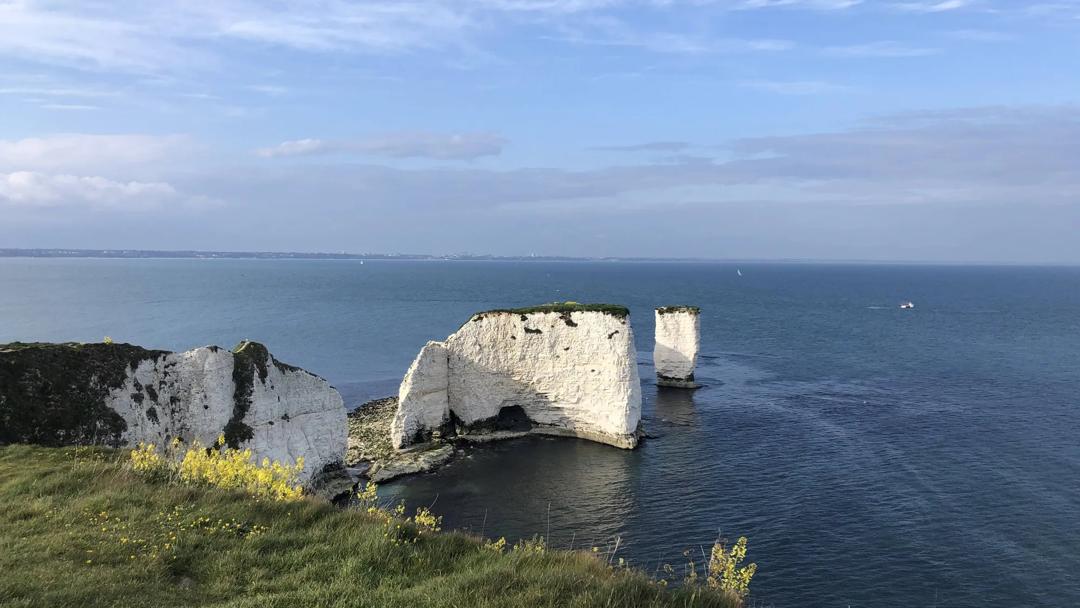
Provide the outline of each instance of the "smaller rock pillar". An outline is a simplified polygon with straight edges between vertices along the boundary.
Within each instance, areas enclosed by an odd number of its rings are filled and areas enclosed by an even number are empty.
[[[691,389],[701,387],[695,382],[694,372],[700,341],[699,308],[690,306],[666,306],[655,309],[655,335],[654,362],[658,386]]]

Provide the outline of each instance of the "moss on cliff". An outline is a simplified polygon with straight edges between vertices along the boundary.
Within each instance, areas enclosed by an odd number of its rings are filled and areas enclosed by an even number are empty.
[[[696,306],[677,305],[675,306],[671,306],[657,307],[656,312],[661,315],[673,313],[684,312],[692,314],[700,314],[700,308]]]
[[[129,344],[33,343],[16,343],[0,345],[0,443],[36,443],[49,446],[72,444],[92,444],[118,445],[126,426],[122,418],[104,403],[110,391],[123,386],[130,372],[143,361],[164,356],[168,352],[146,349]]]
[[[621,318],[629,317],[629,309],[625,306],[601,303],[584,304],[575,302],[556,302],[547,304],[529,307],[505,309],[496,309],[475,313],[473,320],[487,315],[498,314],[509,314],[526,315],[536,313],[555,313],[566,314],[574,312],[597,312]]]
[[[255,380],[257,376],[260,382],[265,381],[268,375],[269,352],[264,345],[246,340],[239,343],[232,351],[234,358],[234,364],[232,376],[234,383],[234,403],[232,415],[223,430],[226,444],[233,448],[238,448],[241,443],[252,439],[253,431],[243,420],[251,406]]]

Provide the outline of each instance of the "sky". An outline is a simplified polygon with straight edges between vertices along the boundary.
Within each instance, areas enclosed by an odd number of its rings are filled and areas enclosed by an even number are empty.
[[[294,1],[0,0],[0,247],[169,249],[771,259],[888,260],[1080,264],[1080,0],[328,0]]]

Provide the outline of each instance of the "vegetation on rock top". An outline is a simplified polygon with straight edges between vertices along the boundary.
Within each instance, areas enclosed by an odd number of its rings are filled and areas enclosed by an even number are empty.
[[[678,305],[673,306],[656,307],[656,312],[661,315],[665,314],[681,312],[687,312],[693,314],[700,314],[700,308],[696,306]]]
[[[560,313],[583,312],[598,312],[622,318],[627,317],[630,313],[627,307],[620,305],[601,303],[589,303],[585,304],[569,301],[567,302],[557,302],[528,307],[504,309],[495,309],[477,313],[474,317],[492,314],[513,314],[526,315],[536,313]]]

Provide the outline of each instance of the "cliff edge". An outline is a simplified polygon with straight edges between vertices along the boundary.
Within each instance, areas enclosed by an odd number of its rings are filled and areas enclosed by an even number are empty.
[[[257,461],[266,458],[292,464],[302,456],[305,464],[300,480],[306,483],[328,466],[342,462],[347,442],[346,412],[340,395],[323,378],[276,360],[261,343],[243,341],[232,352],[212,345],[179,353],[147,349],[127,344],[80,344],[14,343],[0,346],[0,443],[35,443],[47,446],[95,444],[119,447],[145,442],[163,445],[175,437],[187,442],[197,439],[205,445],[212,445],[221,434],[232,447],[251,448]]]

